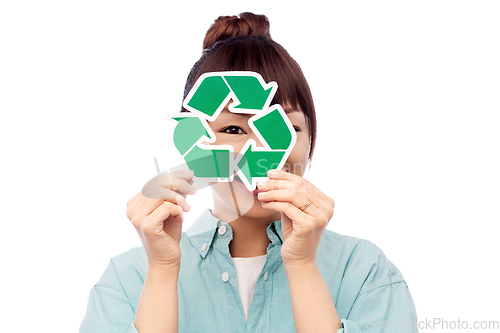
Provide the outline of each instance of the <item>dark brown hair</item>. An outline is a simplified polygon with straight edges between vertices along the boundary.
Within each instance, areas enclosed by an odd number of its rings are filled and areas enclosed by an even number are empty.
[[[271,103],[300,110],[304,113],[310,134],[310,145],[309,158],[311,158],[315,147],[316,131],[316,119],[314,105],[310,89],[300,67],[296,62],[281,45],[272,40],[269,30],[269,22],[266,16],[249,13],[243,13],[238,16],[219,16],[207,32],[203,44],[203,54],[199,61],[194,65],[188,77],[184,93],[184,99],[192,86],[201,75],[208,72],[229,71],[251,71],[259,73],[266,82],[274,81],[278,83],[278,89]],[[181,111],[186,111],[183,107]]]

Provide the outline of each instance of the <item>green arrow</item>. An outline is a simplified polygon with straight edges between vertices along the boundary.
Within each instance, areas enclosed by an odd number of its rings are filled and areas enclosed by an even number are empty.
[[[194,173],[195,177],[216,178],[228,178],[230,173],[230,169],[229,150],[216,149],[212,150],[205,149],[195,146],[184,158],[189,167]]]
[[[221,105],[226,99],[230,92],[230,90],[224,80],[221,76],[206,76],[201,82],[197,88],[195,85],[194,95],[188,95],[186,105],[188,109],[199,111],[211,117],[212,117],[221,106]]]
[[[271,149],[288,149],[292,141],[292,135],[282,115],[278,109],[274,109],[274,110],[257,119],[253,121],[253,124],[257,129],[260,134],[263,138],[268,144]]]
[[[286,151],[256,151],[252,150],[253,144],[250,144],[247,149],[238,163],[238,167],[242,172],[248,183],[253,184],[252,178],[261,177],[267,177],[267,172],[268,170],[277,168],[283,157]]]
[[[256,77],[252,76],[224,76],[231,89],[241,103],[234,107],[235,109],[239,109],[262,110],[266,104],[271,92],[273,91],[273,87],[266,90],[264,88]]]
[[[196,117],[176,117],[172,118],[178,122],[174,130],[173,138],[175,147],[176,147],[182,156],[203,136],[205,136],[209,139],[213,139],[212,138],[205,128],[200,118]]]

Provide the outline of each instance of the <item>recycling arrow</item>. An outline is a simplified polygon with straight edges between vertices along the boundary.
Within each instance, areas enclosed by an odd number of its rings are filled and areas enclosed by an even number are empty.
[[[276,89],[274,85],[272,85],[267,89],[265,89],[259,80],[253,76],[230,76],[226,75],[224,78],[232,91],[238,99],[239,103],[234,105],[234,109],[245,110],[262,110],[267,103],[271,101],[268,97],[273,97]],[[274,94],[271,96],[271,91]]]
[[[263,178],[267,177],[267,171],[278,167],[285,153],[284,151],[264,151],[256,150],[254,144],[250,144],[245,151],[243,148],[244,154],[240,160],[237,164],[239,169],[243,175],[245,179],[251,183],[253,178]]]
[[[291,123],[280,105],[270,105],[278,87],[275,81],[266,83],[258,73],[245,71],[231,72],[212,72],[201,75],[185,98],[183,105],[190,112],[175,115],[171,118],[177,121],[173,136],[174,144],[196,177],[204,178],[210,181],[232,181],[236,172],[249,190],[255,189],[256,183],[259,179],[266,178],[268,170],[282,168],[296,141],[296,134]],[[204,141],[211,143],[215,142],[215,135],[206,121],[214,121],[227,105],[230,112],[254,114],[248,121],[249,126],[256,135],[262,146],[258,147],[254,140],[249,138],[235,159],[233,156],[234,148],[230,145],[219,145],[203,144]]]
[[[197,117],[189,117],[183,116],[183,117],[172,118],[178,122],[178,123],[174,130],[174,144],[182,156],[192,147],[199,141],[205,138],[209,140],[213,139],[205,128],[204,124],[203,124],[201,119]]]
[[[211,129],[205,121],[196,116],[186,113],[182,116],[175,116],[171,118],[178,122],[174,130],[173,140],[175,146],[186,162],[189,168],[195,172],[195,176],[205,178],[215,178],[217,182],[221,179],[227,179],[231,177],[230,173],[232,162],[229,155],[232,151],[232,146],[216,145],[203,145],[202,141],[215,142],[215,136]]]
[[[184,108],[210,121],[214,121],[230,100],[234,100],[229,106],[229,111],[237,113],[256,113],[268,108],[271,101],[277,89],[277,84],[274,82],[266,83],[258,73],[242,71],[240,72],[212,72],[201,75],[185,98]]]

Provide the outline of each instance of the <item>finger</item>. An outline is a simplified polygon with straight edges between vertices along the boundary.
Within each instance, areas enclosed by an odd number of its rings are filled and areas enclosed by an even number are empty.
[[[308,232],[313,230],[317,228],[321,229],[321,230],[325,228],[329,221],[329,218],[320,211],[318,210],[317,216],[310,215],[288,202],[279,202],[276,201],[272,202],[263,202],[263,207],[270,209],[272,209],[285,214],[289,218],[293,221],[293,229],[299,232]]]
[[[310,227],[314,227],[314,217],[309,215],[306,213],[300,210],[294,205],[288,202],[282,202],[274,201],[272,202],[263,202],[263,207],[277,211],[283,213],[295,223],[299,221],[306,224]]]
[[[186,198],[187,194],[179,190],[175,190],[175,186],[173,189],[168,187],[158,186],[155,189],[148,193],[148,198],[155,199],[163,199],[168,200],[172,202],[174,202],[172,199],[177,196],[180,195]],[[195,190],[191,192],[188,194],[193,194],[196,192],[196,188],[194,186],[187,184],[187,182],[183,180],[178,180],[181,182],[186,183],[183,185],[189,186],[189,187],[194,189]]]
[[[183,214],[183,210],[182,207],[171,203],[167,201],[165,201],[158,207],[145,217],[149,219],[163,221],[170,217],[171,216],[175,217],[176,216],[181,216],[181,218]]]
[[[189,205],[184,197],[174,192],[164,189],[165,192],[168,192],[159,199],[149,199],[145,200],[141,206],[137,208],[137,214],[142,214],[143,217],[147,215],[159,206],[165,201],[167,201],[175,205],[181,206],[185,212],[192,210],[190,205]]]
[[[183,212],[181,207],[173,204],[169,202],[164,202],[161,205],[147,216],[146,216],[141,220],[140,229],[147,233],[155,233],[164,228],[163,227],[164,221],[172,217],[175,222],[183,222]]]
[[[274,194],[281,198],[285,198],[285,201],[289,201],[288,198],[289,198],[300,207],[302,205],[297,200],[300,198],[306,198],[304,202],[305,202],[310,198],[314,197],[314,194],[309,192],[304,184],[300,182],[288,180],[272,180],[265,182],[259,182],[256,187],[263,193],[269,193],[269,197],[274,195],[270,193],[278,192]],[[266,194],[261,194],[259,198],[262,197],[262,198],[266,197]],[[282,199],[277,201],[283,201]]]
[[[283,202],[288,202],[299,208],[309,201],[309,200],[304,194],[300,193],[298,194],[292,191],[288,190],[270,190],[272,191],[262,192],[258,193],[258,199],[264,202],[276,201]]]
[[[321,199],[324,203],[332,207],[333,208],[335,204],[333,200],[316,187],[310,183],[307,183],[311,185],[306,187],[309,192],[310,193],[314,193],[314,195]]]
[[[294,180],[299,181],[304,179],[303,177],[287,172],[283,170],[274,169],[268,171],[267,174],[270,179],[277,179],[290,180]]]
[[[262,192],[258,193],[258,199],[264,202],[289,202],[298,209],[309,215],[314,216],[319,216],[324,214],[318,206],[318,204],[322,206],[325,204],[317,198],[313,198],[312,200],[303,194],[298,194],[293,192],[289,190],[273,190],[275,191]]]
[[[190,205],[188,204],[182,196],[177,194],[174,198],[174,202],[169,201],[160,199],[146,199],[141,206],[136,208],[134,212],[126,214],[132,222],[136,227],[144,217],[149,215],[160,206],[165,202],[169,202],[171,204],[180,206],[183,210],[187,212],[191,209]]]
[[[319,197],[322,200],[327,202],[330,206],[334,207],[335,203],[331,198],[326,195],[315,186],[311,183],[302,177],[282,170],[268,170],[268,175],[271,180],[267,182],[259,182],[258,185],[259,190],[265,190],[278,189],[291,188],[298,192],[308,191],[309,193]]]
[[[188,181],[189,179],[178,178],[175,174],[162,174],[157,177],[156,184],[165,188],[175,191],[186,193],[193,193],[196,191],[196,187],[192,186]]]
[[[161,174],[153,178],[132,198],[127,203],[126,214],[130,221],[138,216],[137,214],[144,214],[144,211],[157,208],[165,199],[175,204],[179,204],[185,211],[189,211],[190,207],[185,200],[186,194],[194,194],[196,191],[196,187],[192,186],[194,173],[190,170],[181,170],[166,174],[168,173]],[[181,195],[180,197],[177,193]]]
[[[262,191],[277,190],[287,189],[291,189],[294,183],[288,180],[268,180],[270,181],[258,182],[257,184],[257,188]]]
[[[174,171],[169,173],[172,177],[177,178],[183,179],[187,181],[192,179],[194,175],[194,172],[191,170],[180,170],[178,171]],[[163,173],[162,174],[163,176]]]
[[[141,208],[141,214],[145,210],[150,210],[154,209],[160,205],[166,200],[172,203],[181,205],[185,211],[189,211],[191,208],[189,204],[185,201],[185,195],[179,194],[178,193],[162,187],[157,187],[152,191],[148,189],[144,189],[140,191],[132,198],[127,202],[127,206],[126,213],[127,217],[131,220],[137,213]]]
[[[181,194],[194,194],[196,191],[196,187],[189,184],[186,180],[174,177],[169,174],[161,174],[154,178],[144,186],[142,190],[142,194],[146,197],[154,199],[170,199],[171,195],[165,198],[164,195],[165,193],[169,193],[174,191]],[[165,192],[166,189],[169,192]]]
[[[287,172],[283,170],[279,170],[275,169],[276,170],[269,170],[268,172],[268,176],[271,180],[272,181],[279,181],[279,180],[292,182],[296,182],[298,187],[298,183],[302,187],[319,191],[314,185],[307,180],[301,176],[291,173]]]
[[[260,191],[283,190],[291,190],[297,193],[304,193],[308,191],[313,194],[315,192],[310,190],[316,188],[311,184],[307,182],[287,180],[271,180],[263,182],[258,182],[257,187]]]
[[[184,196],[180,195],[175,195],[173,201],[168,201],[173,203],[179,206],[183,209],[183,211],[187,212],[191,210],[191,207],[187,202]]]
[[[334,204],[333,200],[317,189],[314,185],[307,181],[277,180],[272,180],[265,182],[259,182],[256,187],[260,190],[270,194],[263,194],[259,193],[259,199],[264,199],[268,201],[275,195],[277,196],[275,201],[288,201],[300,208],[309,200],[311,200],[312,204],[330,218],[333,216],[333,210]],[[316,209],[311,210],[308,206],[305,210],[312,215],[317,215],[318,213]],[[275,192],[279,192],[281,193],[271,194]]]

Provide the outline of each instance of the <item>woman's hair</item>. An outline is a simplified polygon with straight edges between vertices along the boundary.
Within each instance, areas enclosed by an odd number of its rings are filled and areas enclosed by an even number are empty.
[[[281,45],[272,40],[269,29],[269,22],[266,16],[246,12],[236,16],[219,16],[207,31],[203,44],[203,53],[200,59],[196,62],[188,76],[184,92],[184,100],[192,86],[201,75],[208,72],[231,71],[251,71],[259,73],[267,83],[273,81],[278,82],[278,89],[271,103],[300,110],[304,113],[310,134],[310,145],[309,158],[311,158],[315,146],[316,130],[316,119],[314,105],[310,89],[300,67],[296,62]],[[187,111],[182,107],[183,112]]]

